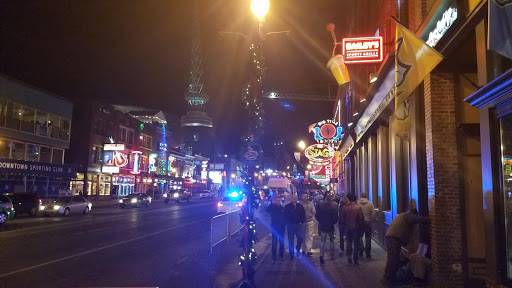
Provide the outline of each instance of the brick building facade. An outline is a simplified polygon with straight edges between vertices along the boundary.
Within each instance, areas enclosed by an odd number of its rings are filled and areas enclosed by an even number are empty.
[[[507,154],[498,165],[499,156],[488,151],[493,149],[500,150],[496,144],[488,143],[486,136],[496,140],[501,130],[496,130],[496,115],[491,112],[482,116],[482,112],[465,102],[466,98],[488,95],[492,88],[478,94],[480,87],[501,75],[502,83],[511,64],[504,58],[498,58],[486,49],[487,26],[487,1],[471,0],[388,0],[380,1],[379,14],[374,31],[383,38],[385,60],[378,65],[360,64],[348,66],[353,83],[339,88],[335,111],[347,111],[336,116],[346,132],[339,149],[342,158],[339,179],[343,192],[367,193],[378,211],[373,227],[373,238],[385,247],[385,232],[396,215],[415,207],[421,215],[428,215],[431,220],[430,226],[419,226],[414,232],[413,240],[403,251],[407,254],[414,253],[420,242],[428,243],[431,249],[432,266],[429,281],[436,287],[467,287],[471,285],[498,284],[510,284],[509,280],[512,276],[512,264],[498,252],[512,250],[511,237],[505,234],[512,208],[507,210],[507,194],[501,188],[500,169],[489,174],[485,165],[506,168]],[[444,59],[424,80],[409,97],[408,113],[412,124],[406,137],[397,134],[393,88],[395,83],[395,59],[394,48],[396,28],[392,16],[443,55]],[[373,70],[377,73],[377,80],[369,85],[368,80]],[[355,26],[350,36],[373,36],[373,33],[358,34]],[[493,198],[486,192],[486,187],[494,187]],[[353,11],[352,15],[361,15],[361,11]],[[486,129],[488,136],[480,135]],[[488,177],[495,180],[490,184]],[[497,63],[503,63],[496,70]]]

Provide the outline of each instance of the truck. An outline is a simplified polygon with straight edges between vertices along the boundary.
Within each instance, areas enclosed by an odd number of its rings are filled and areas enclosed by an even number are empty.
[[[270,191],[273,195],[277,195],[282,196],[285,198],[289,198],[293,193],[292,192],[292,187],[291,183],[288,179],[284,178],[269,178],[267,186]]]

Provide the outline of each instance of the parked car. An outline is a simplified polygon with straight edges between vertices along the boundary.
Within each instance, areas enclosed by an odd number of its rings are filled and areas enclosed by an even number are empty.
[[[165,199],[165,203],[168,203],[171,199],[175,201],[176,202],[180,202],[184,201],[189,202],[192,196],[191,193],[184,189],[180,189],[176,190],[172,190],[168,193],[164,195]]]
[[[137,207],[144,206],[148,207],[151,202],[151,197],[144,193],[134,193],[126,196],[119,200],[120,206],[123,209],[127,207]]]
[[[243,205],[244,202],[242,198],[236,198],[226,197],[217,203],[217,212],[218,214],[223,213],[229,213],[235,211],[240,210]]]
[[[35,193],[13,193],[8,195],[12,201],[14,208],[15,212],[15,216],[22,214],[28,214],[32,216],[36,216],[39,212],[42,201]]]
[[[67,216],[72,213],[81,213],[86,214],[90,211],[92,207],[92,203],[85,198],[81,196],[62,196],[45,205],[41,205],[40,210],[42,214],[47,215],[58,215]]]
[[[214,198],[216,193],[214,192],[212,192],[208,190],[205,190],[199,194],[200,198],[200,199],[205,198]]]
[[[0,195],[0,225],[6,223],[8,219],[9,220],[14,218],[15,211],[13,207],[13,205],[10,198],[6,196],[2,195]]]

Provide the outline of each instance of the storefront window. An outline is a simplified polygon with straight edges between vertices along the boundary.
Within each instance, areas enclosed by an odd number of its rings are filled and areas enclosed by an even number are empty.
[[[3,99],[0,99],[0,127],[4,127],[5,125],[6,117],[7,101]]]
[[[4,140],[0,139],[0,158],[8,159],[10,156],[10,150],[9,141]]]
[[[24,160],[25,152],[25,144],[23,143],[15,142],[11,142],[12,159],[19,160]]]
[[[64,151],[61,149],[53,148],[52,159],[52,163],[62,164],[63,162],[63,157]]]
[[[61,128],[60,118],[58,116],[51,114],[49,114],[48,129],[48,134],[53,138],[59,139]]]
[[[26,160],[28,161],[32,161],[36,162],[40,160],[39,159],[40,149],[38,145],[28,144],[26,146]]]
[[[505,226],[506,230],[507,270],[508,278],[512,278],[512,114],[510,114],[500,119],[501,134],[502,164],[502,186],[504,198]]]
[[[14,102],[8,102],[7,104],[6,123],[6,127],[12,129],[19,130],[20,126],[20,124],[21,106],[13,103]]]
[[[35,110],[31,108],[24,106],[22,107],[20,118],[21,116],[21,131],[32,133],[34,133],[35,129]]]
[[[37,136],[38,135],[45,136],[50,136],[48,130],[48,113],[46,112],[41,111],[37,110],[36,113],[36,127],[35,127]]]
[[[70,120],[63,118],[62,119],[62,125],[61,130],[59,135],[59,139],[69,141],[70,137],[70,127],[71,125]]]
[[[51,163],[51,148],[49,147],[40,146],[40,152],[39,150],[40,156],[39,162]]]

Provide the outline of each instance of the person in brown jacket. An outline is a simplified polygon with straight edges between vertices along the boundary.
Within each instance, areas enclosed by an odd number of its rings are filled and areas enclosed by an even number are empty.
[[[397,271],[399,269],[401,246],[407,246],[413,233],[414,224],[425,223],[429,223],[429,219],[430,218],[418,215],[418,211],[414,208],[406,212],[399,214],[394,218],[389,227],[385,236],[387,252],[387,262],[386,262],[384,278],[381,283],[386,286],[392,284],[395,280]]]
[[[342,193],[338,207],[338,224],[340,241],[339,252],[339,256],[343,256],[345,244],[344,237],[345,236],[344,229],[341,218],[342,216],[342,210],[345,205],[349,203],[349,201],[347,197],[343,194]]]
[[[347,260],[349,264],[354,263],[354,265],[358,265],[359,239],[359,235],[362,228],[364,222],[364,218],[362,208],[356,203],[357,197],[354,193],[349,193],[347,196],[350,202],[342,208],[342,212],[341,223],[344,227],[346,235],[347,244],[346,248],[347,256]]]

